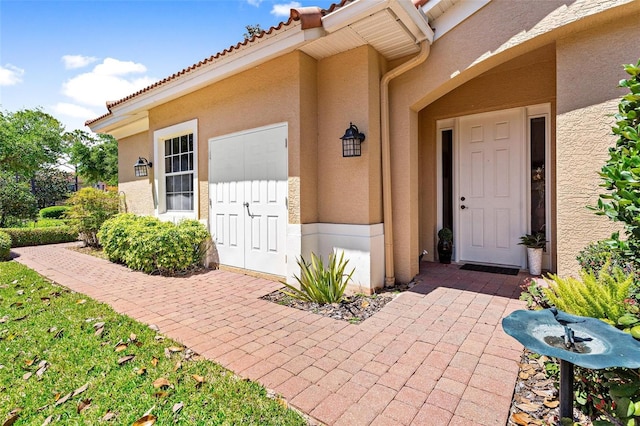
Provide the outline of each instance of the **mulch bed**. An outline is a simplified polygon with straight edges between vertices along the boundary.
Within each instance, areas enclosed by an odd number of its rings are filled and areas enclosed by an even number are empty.
[[[260,298],[266,300],[286,306],[314,313],[335,319],[356,323],[363,321],[382,309],[394,297],[387,295],[374,295],[370,296],[359,294],[351,296],[347,296],[339,303],[321,305],[316,303],[300,301],[285,294],[277,290]]]

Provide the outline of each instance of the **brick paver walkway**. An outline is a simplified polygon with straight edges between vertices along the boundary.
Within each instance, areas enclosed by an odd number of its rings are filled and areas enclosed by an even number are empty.
[[[285,397],[291,404],[323,423],[331,425],[506,425],[522,347],[502,331],[500,322],[503,317],[524,305],[517,300],[520,277],[461,271],[455,265],[423,264],[419,285],[398,296],[382,310],[358,326],[258,299],[281,286],[277,283],[219,270],[183,278],[150,276],[56,245],[15,249],[17,260],[60,284],[109,304],[117,311],[148,324],[156,324],[162,332],[241,376],[257,381]]]

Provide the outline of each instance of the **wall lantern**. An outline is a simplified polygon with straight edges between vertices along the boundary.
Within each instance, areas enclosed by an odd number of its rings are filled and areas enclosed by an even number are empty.
[[[350,122],[350,127],[346,130],[344,136],[341,137],[342,141],[343,153],[343,157],[354,157],[361,156],[361,144],[365,139],[365,135],[359,132],[358,128]]]
[[[144,177],[148,176],[147,165],[150,169],[152,167],[152,163],[147,161],[144,157],[139,157],[138,161],[134,164],[134,169],[136,178],[137,177]]]

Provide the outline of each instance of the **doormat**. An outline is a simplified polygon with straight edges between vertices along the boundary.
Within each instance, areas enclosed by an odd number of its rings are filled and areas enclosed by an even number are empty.
[[[508,275],[514,275],[512,276],[518,275],[519,271],[517,268],[500,267],[483,265],[469,264],[465,264],[459,268],[462,270],[466,270],[492,273]]]

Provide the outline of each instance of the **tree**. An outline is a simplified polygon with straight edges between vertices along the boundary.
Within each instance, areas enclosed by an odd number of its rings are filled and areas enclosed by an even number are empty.
[[[0,173],[0,228],[4,228],[13,221],[24,219],[34,219],[38,211],[35,197],[31,194],[29,185],[25,182],[20,182],[13,176],[7,173]]]
[[[247,31],[244,35],[245,40],[248,40],[255,36],[256,36],[260,35],[263,31],[258,23],[255,25],[246,25],[245,27]]]
[[[50,115],[43,112],[39,109],[33,110],[26,109],[15,112],[0,112],[0,170],[27,178],[33,177],[36,171],[44,165],[54,165],[62,154],[64,146],[63,139],[64,128],[60,122]]]
[[[57,202],[66,199],[69,194],[69,185],[72,181],[72,174],[52,167],[48,167],[37,171],[32,181],[32,192],[36,198],[38,207],[42,208],[54,205]]]
[[[102,134],[92,135],[84,131],[76,130],[65,135],[65,137],[70,145],[69,151],[71,158],[71,163],[76,164],[78,174],[87,180],[88,183],[104,182],[110,185],[117,185],[118,181],[118,143],[116,139],[109,135]]]

